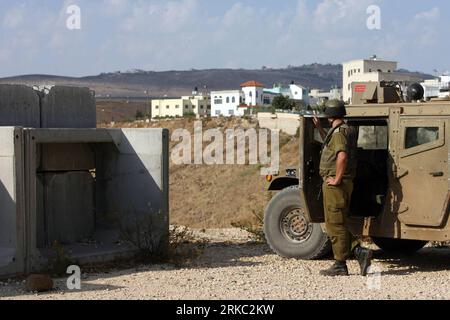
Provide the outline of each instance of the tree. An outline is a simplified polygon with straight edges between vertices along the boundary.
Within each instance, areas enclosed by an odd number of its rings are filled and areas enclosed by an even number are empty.
[[[300,111],[305,110],[309,107],[308,106],[304,101],[292,101],[293,106],[292,109],[292,110],[296,111]]]
[[[273,100],[272,105],[275,109],[282,110],[291,110],[295,108],[295,102],[294,102],[287,97],[283,95],[277,95]]]
[[[141,110],[137,110],[135,117],[136,119],[140,119],[144,118],[144,114]]]

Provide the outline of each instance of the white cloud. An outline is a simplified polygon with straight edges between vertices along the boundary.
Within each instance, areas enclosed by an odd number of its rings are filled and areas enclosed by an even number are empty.
[[[443,8],[436,7],[396,19],[383,20],[383,29],[378,32],[371,32],[366,29],[367,8],[370,4],[378,3],[382,10],[388,10],[390,5],[382,6],[383,0],[291,0],[289,5],[276,6],[241,0],[233,0],[219,6],[212,5],[208,0],[66,0],[54,5],[27,4],[22,14],[18,5],[6,13],[0,23],[7,27],[0,31],[0,36],[10,44],[7,51],[0,52],[0,58],[30,56],[30,66],[41,65],[44,70],[50,72],[56,68],[67,70],[59,73],[80,74],[135,68],[159,70],[222,67],[258,68],[264,65],[275,67],[315,62],[336,62],[377,53],[387,58],[406,60],[412,47],[435,45],[444,32]],[[82,10],[82,31],[72,31],[66,29],[66,4],[78,3]],[[47,65],[36,59],[37,54],[47,58]],[[24,64],[16,67],[21,70],[31,69]]]
[[[317,29],[325,29],[330,27],[337,28],[341,26],[347,25],[364,20],[365,21],[367,17],[366,10],[373,0],[323,0],[316,8],[313,15],[314,20],[314,24]]]
[[[7,62],[10,57],[10,51],[6,49],[0,48],[0,61],[3,62]]]
[[[25,4],[21,4],[20,6],[14,7],[8,11],[6,13],[3,20],[3,26],[7,28],[16,28],[20,26],[23,23],[24,19]]]
[[[439,22],[440,14],[440,10],[438,7],[434,7],[429,10],[417,13],[414,18],[409,28],[411,33],[416,35],[413,41],[419,46],[425,47],[426,46],[431,46],[439,41],[439,36],[438,27],[437,23]]]
[[[235,3],[230,9],[226,11],[223,17],[222,22],[225,28],[232,27],[238,25],[247,24],[253,20],[254,8],[244,5],[241,3]]]
[[[305,0],[298,0],[296,11],[296,16],[295,18],[296,22],[301,24],[302,23],[306,22],[308,18],[308,11]]]
[[[129,1],[127,0],[103,0],[103,7],[106,14],[111,15],[120,15],[127,11],[127,9],[130,5]]]
[[[146,1],[138,1],[132,5],[132,12],[124,21],[121,25],[121,30],[130,33],[138,32],[142,33],[144,31],[150,33],[160,32],[165,33],[176,32],[182,30],[186,24],[197,23],[199,22],[195,20],[194,21],[198,6],[198,0],[182,0],[178,1],[165,1],[161,3],[150,3]]]
[[[414,19],[417,20],[435,20],[439,18],[440,16],[440,9],[437,7],[433,7],[433,8],[427,11],[420,12],[415,15]]]
[[[78,31],[69,31],[67,28],[66,23],[69,16],[67,13],[67,7],[75,3],[71,0],[64,0],[57,15],[51,19],[52,25],[46,26],[49,28],[48,33],[51,36],[49,44],[51,49],[55,50],[59,53],[63,53],[67,48],[69,44],[73,41],[69,35],[75,35]],[[81,16],[82,22],[85,17],[83,7],[81,7]]]

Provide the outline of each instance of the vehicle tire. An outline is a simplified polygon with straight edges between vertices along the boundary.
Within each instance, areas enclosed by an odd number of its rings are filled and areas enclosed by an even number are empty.
[[[327,235],[322,229],[321,224],[314,224],[310,222],[305,214],[300,196],[299,187],[296,186],[285,189],[280,192],[271,200],[266,209],[264,220],[264,232],[267,241],[272,250],[282,257],[309,260],[318,259],[323,257],[330,253],[331,249],[331,243]]]
[[[384,238],[380,238],[374,237],[373,240],[376,245],[381,249],[386,252],[396,254],[400,254],[409,255],[413,254],[423,248],[428,242],[424,241],[414,240],[396,239]]]

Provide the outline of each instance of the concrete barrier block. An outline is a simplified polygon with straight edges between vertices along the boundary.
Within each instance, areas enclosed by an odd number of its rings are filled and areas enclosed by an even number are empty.
[[[24,197],[23,190],[24,186],[23,157],[23,151],[22,146],[23,140],[22,129],[9,127],[0,127],[0,275],[12,275],[24,271],[24,249],[25,245],[24,240],[25,220]]]
[[[14,126],[31,127],[36,128],[40,127],[40,102],[38,93],[29,87],[21,85],[2,85],[0,87],[0,126]]]
[[[298,129],[300,126],[300,116],[295,114],[279,113],[274,114],[266,113],[259,113],[258,115],[259,127],[274,130],[280,130],[285,133],[293,136],[297,134]]]
[[[48,266],[49,259],[54,258],[55,250],[51,247],[52,241],[58,241],[76,262],[83,263],[106,261],[121,257],[128,257],[137,251],[136,241],[130,246],[126,240],[140,238],[154,254],[164,253],[167,248],[169,233],[169,169],[168,130],[156,129],[44,129],[0,127],[0,276],[37,272]],[[83,167],[69,162],[64,145],[76,146],[80,145],[78,150],[93,150],[95,171],[90,172],[84,169],[92,166],[92,156],[80,157]],[[39,158],[47,158],[43,167],[50,171],[38,171]],[[124,231],[131,230],[131,238],[123,238]],[[53,144],[60,144],[61,149],[52,149]],[[66,165],[58,168],[59,160]],[[67,149],[70,155],[77,151]],[[49,153],[43,157],[42,150]]]
[[[45,245],[50,246],[56,241],[61,244],[67,244],[79,242],[87,240],[93,236],[95,223],[94,211],[95,207],[94,202],[94,180],[89,172],[69,172],[65,173],[44,173],[38,180],[42,185],[44,204],[42,208],[45,212],[37,212],[37,217],[44,217],[46,234],[44,238]]]
[[[124,213],[121,217],[120,223],[124,229],[134,226],[137,222],[151,230],[154,248],[158,251],[163,251],[167,248],[169,221],[169,209],[168,200],[169,196],[168,175],[168,130],[160,129],[123,129],[119,140],[115,139],[120,153],[114,155],[108,155],[107,159],[115,159],[114,161],[108,160],[100,168],[98,179],[104,181],[104,204],[103,211],[108,212],[116,211]],[[114,132],[113,136],[118,137]],[[114,129],[109,131],[113,133]]]
[[[95,168],[95,155],[94,151],[89,144],[73,143],[68,144],[58,143],[43,144],[40,149],[41,156],[36,158],[39,163],[37,167],[39,172],[58,171],[88,171]]]
[[[169,134],[165,129],[24,129],[25,165],[27,176],[26,193],[27,222],[29,233],[26,271],[31,272],[36,271],[45,266],[54,253],[51,247],[51,242],[56,240],[62,244],[67,252],[71,252],[71,258],[81,263],[105,261],[137,252],[139,241],[131,241],[136,246],[128,246],[130,238],[135,240],[139,238],[156,254],[166,252],[169,234],[168,167],[168,144]],[[38,150],[51,150],[54,143],[63,146],[80,144],[94,151],[95,171],[71,171],[51,172],[37,170],[42,153]],[[51,153],[51,162],[56,165],[67,160],[65,151]],[[56,168],[48,162],[42,168]],[[88,239],[88,243],[78,243]]]
[[[41,102],[41,128],[96,128],[96,107],[94,93],[88,88],[83,88],[59,86],[55,86],[50,89],[48,93],[43,96]]]
[[[295,114],[288,114],[278,113],[277,115],[277,119],[278,123],[277,124],[277,128],[289,135],[295,136],[300,126],[300,116]]]

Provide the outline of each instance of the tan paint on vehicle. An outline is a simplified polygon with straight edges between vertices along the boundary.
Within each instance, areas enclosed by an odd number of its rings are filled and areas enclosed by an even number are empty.
[[[367,126],[382,122],[387,124],[388,140],[386,153],[387,187],[383,209],[376,217],[364,217],[364,212],[354,212],[349,226],[354,234],[391,238],[433,241],[450,241],[450,223],[449,219],[450,205],[450,101],[436,101],[438,102],[416,103],[373,104],[352,105],[347,108],[347,122],[363,123]],[[300,141],[300,159],[303,165],[300,169],[300,184],[301,196],[306,206],[305,210],[314,223],[323,223],[323,209],[318,198],[318,190],[315,185],[321,182],[314,170],[314,163],[318,161],[319,144],[314,141],[314,127],[309,117],[303,117]]]

